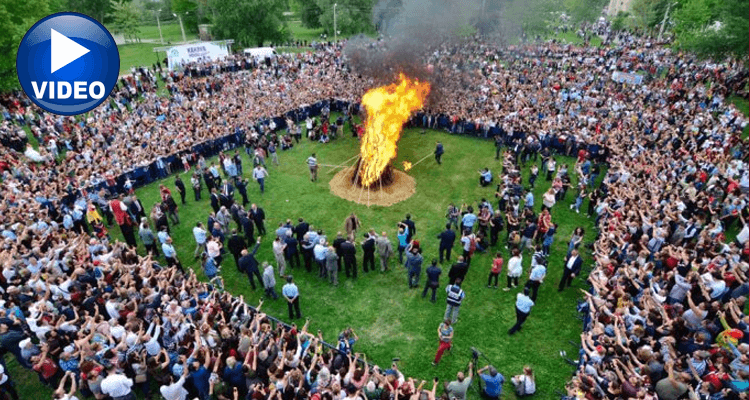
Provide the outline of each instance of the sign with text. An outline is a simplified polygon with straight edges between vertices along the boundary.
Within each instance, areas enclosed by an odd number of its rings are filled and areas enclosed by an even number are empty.
[[[643,80],[643,76],[638,74],[622,72],[620,71],[614,71],[612,74],[612,80],[613,80],[619,83],[625,83],[633,85],[636,84],[642,84]]]
[[[176,69],[186,64],[207,61],[211,61],[225,57],[229,54],[226,46],[222,46],[209,42],[200,42],[196,43],[183,45],[173,47],[168,50],[168,65],[171,70]]]

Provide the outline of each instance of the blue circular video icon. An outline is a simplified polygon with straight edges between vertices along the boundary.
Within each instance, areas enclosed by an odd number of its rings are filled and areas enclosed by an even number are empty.
[[[62,115],[74,115],[88,112],[107,100],[118,79],[120,64],[119,54],[116,43],[107,29],[93,18],[79,13],[65,12],[47,16],[33,25],[24,36],[18,49],[16,63],[18,79],[26,95],[38,106],[52,113]]]

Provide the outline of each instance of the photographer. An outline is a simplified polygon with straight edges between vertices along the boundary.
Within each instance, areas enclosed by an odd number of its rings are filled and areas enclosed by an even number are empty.
[[[449,382],[445,385],[446,395],[448,395],[448,398],[452,400],[466,400],[466,393],[470,385],[473,378],[473,362],[469,362],[468,367],[468,377],[465,376],[462,370],[457,373],[457,380]]]
[[[504,376],[498,372],[495,367],[491,365],[488,365],[480,369],[477,372],[481,380],[481,384],[484,388],[481,392],[482,397],[492,400],[498,400],[502,393],[502,386],[504,382]],[[487,370],[487,373],[482,373]]]

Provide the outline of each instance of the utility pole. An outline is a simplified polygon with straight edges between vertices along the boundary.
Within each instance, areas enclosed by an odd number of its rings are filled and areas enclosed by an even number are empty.
[[[157,24],[160,36],[160,42],[162,45],[164,44],[162,32],[160,24],[160,20],[159,16],[161,11],[162,11],[160,8],[158,11],[157,9],[156,16]]]
[[[334,21],[334,43],[337,42],[337,33],[338,35],[337,26],[337,12],[336,14],[337,3],[334,3],[333,7]]]
[[[183,41],[183,43],[187,42],[183,24],[181,17],[181,15],[175,14],[173,12],[173,16],[177,17],[180,25]]]
[[[659,42],[661,42],[662,37],[668,17],[669,12],[672,5],[676,5],[678,3],[674,2],[676,3],[669,3],[665,12],[665,14],[661,24],[657,40]]]

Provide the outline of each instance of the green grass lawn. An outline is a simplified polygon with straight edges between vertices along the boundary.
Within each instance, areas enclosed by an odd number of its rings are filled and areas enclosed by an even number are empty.
[[[136,67],[143,66],[150,66],[159,60],[163,60],[166,56],[165,52],[156,53],[152,52],[154,47],[160,47],[161,45],[154,43],[129,43],[118,46],[118,50],[120,55],[120,74],[131,74],[130,68],[134,66]]]
[[[179,23],[176,19],[167,23],[161,21],[161,29],[163,38],[165,45],[178,43],[183,41],[182,34]],[[143,25],[139,27],[139,37],[142,39],[146,39],[158,41],[160,40],[159,30],[157,24],[152,25]],[[187,41],[198,39],[198,35],[185,27],[185,33]]]
[[[483,352],[508,379],[527,363],[535,369],[541,398],[552,398],[555,389],[561,390],[573,370],[557,355],[560,349],[576,354],[568,340],[576,341],[581,331],[580,321],[574,317],[578,289],[572,288],[558,294],[557,289],[568,240],[573,229],[580,225],[587,229],[587,242],[594,240],[592,221],[568,208],[574,197],[572,191],[553,210],[553,221],[560,224],[550,260],[548,276],[540,290],[538,301],[522,331],[510,338],[506,332],[515,322],[514,301],[520,287],[509,292],[485,288],[491,261],[490,253],[474,256],[464,286],[467,295],[455,331],[454,349],[436,368],[430,365],[437,347],[436,330],[445,310],[444,286],[450,264],[443,263],[443,285],[435,305],[421,298],[421,290],[408,290],[405,269],[394,261],[389,272],[360,273],[357,281],[340,277],[340,287],[333,287],[303,270],[292,271],[301,291],[302,315],[311,318],[311,330],[321,329],[326,339],[334,343],[338,333],[351,326],[360,337],[355,351],[367,353],[368,359],[382,366],[388,365],[393,357],[401,357],[400,367],[406,375],[428,380],[437,375],[442,380],[454,379],[456,371],[466,367],[472,345]],[[494,200],[493,189],[479,187],[477,169],[487,166],[496,174],[502,166],[494,158],[493,143],[429,130],[424,136],[416,129],[409,129],[400,141],[396,167],[404,160],[415,161],[432,152],[435,141],[442,140],[446,149],[443,165],[438,167],[431,158],[417,165],[409,172],[417,181],[416,195],[391,207],[367,207],[332,196],[327,183],[333,175],[321,166],[318,183],[310,183],[304,160],[315,151],[321,164],[338,164],[358,153],[358,142],[348,136],[325,145],[304,141],[290,151],[280,152],[280,166],[270,166],[265,195],[261,195],[256,183],[249,187],[250,200],[265,208],[267,231],[272,235],[279,222],[304,216],[315,228],[322,228],[330,240],[343,229],[344,219],[352,210],[358,214],[365,229],[372,227],[378,232],[386,231],[395,242],[395,224],[410,212],[417,227],[417,237],[424,247],[425,264],[437,256],[437,235],[445,225],[444,213],[448,203],[475,203],[483,197]],[[180,260],[204,277],[193,257],[194,243],[191,230],[197,220],[205,223],[210,207],[204,190],[204,200],[196,204],[189,191],[186,205],[180,205],[181,224],[172,228]],[[251,291],[246,276],[237,272],[230,255],[223,263],[222,274],[229,292],[244,296],[248,304],[256,304],[263,294],[262,289]],[[163,183],[174,190],[173,176],[138,190],[137,194],[149,210],[158,199],[158,184]],[[263,310],[288,322],[287,309],[283,300],[267,300]],[[272,236],[267,236],[261,246],[257,259],[273,262],[271,247]],[[35,382],[36,377],[24,373],[19,382],[28,399],[35,391],[26,382]],[[540,206],[541,195],[549,186],[542,177],[534,191]],[[526,281],[530,260],[528,253],[524,260],[524,274],[521,285]],[[250,161],[243,155],[245,176],[249,176]],[[498,245],[507,263],[509,256],[503,245]],[[110,232],[119,239],[119,230],[115,225]],[[189,174],[182,174],[184,182],[189,182]],[[506,394],[512,391],[511,385],[506,383]],[[563,160],[572,165],[573,159]]]
[[[323,28],[313,29],[307,28],[303,26],[300,20],[293,20],[288,22],[288,26],[292,35],[293,40],[307,40],[308,42],[317,41],[321,41],[320,36],[324,30]]]
[[[728,98],[729,102],[733,104],[746,116],[750,115],[750,104],[748,100],[741,97],[736,96],[732,96]],[[748,139],[750,127],[746,127],[743,131],[743,139]]]

